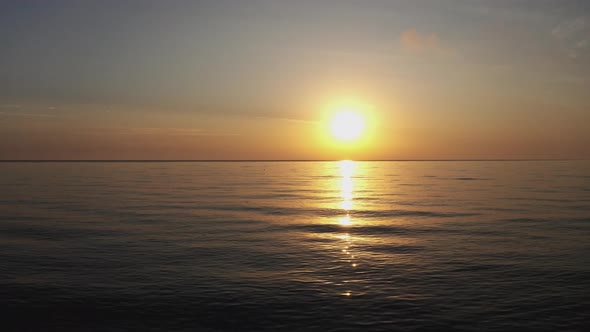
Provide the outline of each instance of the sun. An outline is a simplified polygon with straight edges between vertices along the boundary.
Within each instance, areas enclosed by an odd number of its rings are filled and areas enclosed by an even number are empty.
[[[365,122],[362,116],[357,111],[353,110],[345,109],[336,111],[330,123],[330,127],[332,135],[336,138],[342,141],[352,141],[359,138],[363,134],[365,127]]]

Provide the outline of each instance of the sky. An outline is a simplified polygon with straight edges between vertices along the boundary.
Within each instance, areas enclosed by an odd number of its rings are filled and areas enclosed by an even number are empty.
[[[304,159],[590,159],[590,0],[515,0],[511,1],[443,0],[254,0],[168,1],[0,0],[0,160],[19,159],[201,159],[205,160]],[[328,135],[325,124],[336,105],[354,105],[368,122],[362,140],[340,143]]]

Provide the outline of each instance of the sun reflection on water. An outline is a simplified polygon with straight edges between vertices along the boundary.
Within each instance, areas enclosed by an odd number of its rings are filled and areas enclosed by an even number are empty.
[[[349,227],[354,226],[350,213],[353,209],[353,197],[354,199],[353,191],[354,187],[353,176],[355,169],[355,163],[350,160],[342,160],[339,164],[341,179],[341,196],[342,200],[340,206],[345,215],[339,218],[339,224],[344,227]],[[348,232],[339,237],[344,243],[341,251],[344,256],[345,254],[345,261],[350,264],[351,268],[356,268],[358,264],[355,260],[355,256],[352,251],[353,245],[352,238]],[[352,290],[347,290],[341,294],[346,297],[352,296]]]
[[[347,212],[347,217],[349,217],[349,213],[353,206],[353,181],[352,176],[354,172],[355,166],[353,161],[348,160],[340,161],[341,185],[341,198],[342,196],[341,208]]]
[[[350,216],[348,213],[345,217],[341,217],[339,220],[340,225],[345,226],[349,226],[353,225],[352,221],[350,220]]]

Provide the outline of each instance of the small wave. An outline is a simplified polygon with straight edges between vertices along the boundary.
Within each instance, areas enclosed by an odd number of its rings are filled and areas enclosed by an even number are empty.
[[[442,180],[446,180],[465,181],[487,181],[494,180],[490,178],[486,178],[468,177],[447,177],[445,178],[439,178]]]
[[[363,249],[373,252],[385,253],[390,254],[405,254],[416,253],[421,251],[425,249],[425,248],[421,246],[403,245],[385,244],[380,245],[372,245],[364,246]]]
[[[326,224],[294,224],[270,225],[266,230],[273,231],[296,231],[309,233],[326,234],[340,234],[344,232],[360,236],[381,236],[394,234],[404,236],[411,234],[415,235],[418,234],[439,233],[452,234],[465,233],[465,230],[445,228],[437,228],[403,227],[391,225],[353,225],[343,226],[339,224]],[[469,234],[492,235],[504,235],[503,231],[496,234],[492,232],[475,231],[471,230]],[[387,245],[377,245],[377,250],[382,249],[387,247]],[[407,246],[407,250],[409,251],[410,246]],[[400,245],[395,246],[400,248]],[[413,247],[416,249],[419,247]]]
[[[351,216],[352,215],[363,217],[383,218],[384,217],[406,217],[404,216],[413,217],[436,217],[440,218],[461,217],[474,216],[481,215],[478,213],[467,213],[445,212],[420,211],[412,210],[377,210],[379,211],[364,210],[351,212]]]
[[[558,177],[567,178],[584,179],[590,179],[590,175],[584,175],[566,174],[560,174],[562,175],[558,175]]]
[[[248,211],[257,212],[266,215],[281,215],[285,216],[294,215],[313,215],[321,217],[331,217],[343,215],[343,209],[311,208],[274,207],[268,206],[211,206],[202,208],[206,210],[219,210]],[[353,210],[349,211],[350,216],[365,218],[405,217],[437,217],[442,218],[475,216],[480,214],[478,213],[441,212],[410,210],[404,210],[395,209],[391,210]]]
[[[447,271],[451,273],[475,272],[484,271],[505,270],[514,269],[516,265],[508,264],[493,264],[469,263],[451,270]]]
[[[342,226],[334,224],[297,224],[295,225],[279,226],[279,228],[286,228],[292,230],[297,230],[314,233],[342,233]]]
[[[401,235],[406,234],[409,232],[408,228],[386,225],[376,225],[364,226],[360,225],[358,226],[353,226],[351,229],[351,233],[362,235],[375,235],[392,234],[396,234]]]
[[[453,180],[468,181],[488,181],[492,179],[487,178],[483,178],[465,177],[457,177],[452,179],[455,179]]]
[[[518,201],[545,202],[566,203],[576,203],[580,201],[585,201],[583,200],[561,199],[559,198],[537,198],[531,197],[533,198],[523,197],[503,197],[499,199],[506,200]]]
[[[566,223],[589,222],[590,222],[590,218],[561,218],[557,219],[535,218],[528,218],[525,217],[521,218],[511,218],[499,220],[499,221],[503,222],[514,223],[550,223],[557,222]]]

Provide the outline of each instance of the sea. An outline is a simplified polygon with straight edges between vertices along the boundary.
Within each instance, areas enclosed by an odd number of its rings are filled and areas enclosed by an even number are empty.
[[[590,331],[590,161],[344,161],[322,162],[1,162],[0,172],[0,331],[477,331]]]

